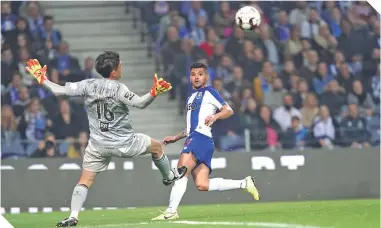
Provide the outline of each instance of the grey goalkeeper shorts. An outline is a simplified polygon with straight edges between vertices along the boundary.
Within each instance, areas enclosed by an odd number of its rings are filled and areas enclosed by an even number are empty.
[[[142,134],[138,133],[133,136],[132,141],[123,147],[107,148],[98,147],[93,145],[90,140],[86,148],[82,167],[87,170],[93,172],[99,172],[107,170],[107,169],[112,157],[119,157],[132,158],[136,156],[144,155],[149,153],[148,149],[151,144],[151,139],[149,136]]]

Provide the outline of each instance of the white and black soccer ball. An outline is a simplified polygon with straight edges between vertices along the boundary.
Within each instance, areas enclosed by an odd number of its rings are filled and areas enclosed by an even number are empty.
[[[260,13],[255,7],[251,6],[244,6],[238,10],[235,16],[236,23],[241,29],[246,30],[252,30],[256,28],[260,25],[261,21],[261,15]]]

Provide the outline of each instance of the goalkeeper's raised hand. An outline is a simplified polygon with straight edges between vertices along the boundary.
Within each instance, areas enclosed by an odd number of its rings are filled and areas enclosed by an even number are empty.
[[[30,59],[26,64],[27,66],[25,67],[28,72],[37,80],[39,84],[42,84],[47,78],[46,76],[47,66],[42,67],[37,59]]]
[[[156,73],[154,76],[154,84],[150,91],[151,95],[154,97],[155,97],[160,94],[168,91],[173,88],[172,87],[171,84],[161,78],[159,80]]]

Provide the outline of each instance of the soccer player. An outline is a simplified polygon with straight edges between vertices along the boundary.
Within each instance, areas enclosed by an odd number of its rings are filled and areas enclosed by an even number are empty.
[[[133,157],[147,154],[151,154],[154,163],[160,171],[162,175],[164,184],[168,185],[185,175],[186,171],[185,167],[179,169],[171,170],[170,162],[163,151],[162,144],[158,141],[146,135],[134,132],[129,117],[129,107],[145,108],[154,100],[156,96],[171,89],[172,85],[162,79],[158,79],[156,73],[154,77],[154,84],[150,92],[141,97],[132,92],[123,84],[118,81],[121,78],[123,66],[119,58],[119,54],[115,52],[105,52],[98,56],[95,63],[97,72],[105,78],[101,79],[89,79],[74,83],[67,83],[63,86],[58,85],[48,80],[46,76],[47,66],[42,67],[37,59],[28,60],[26,70],[36,78],[39,83],[52,91],[55,95],[84,96],[88,115],[90,130],[90,138],[83,160],[83,169],[80,179],[73,192],[71,202],[71,213],[69,217],[57,223],[57,227],[77,226],[78,220],[78,215],[84,203],[89,189],[92,185],[98,173],[106,170],[110,161],[112,156],[123,157]]]
[[[233,111],[230,106],[226,103],[214,88],[206,85],[208,78],[207,66],[201,63],[196,63],[191,66],[190,79],[193,89],[191,96],[187,98],[186,104],[187,110],[186,120],[187,122],[187,128],[175,136],[168,136],[163,141],[164,144],[168,144],[173,143],[183,138],[187,137],[178,162],[178,167],[187,167],[187,173],[183,178],[176,181],[172,188],[170,196],[169,205],[165,212],[152,220],[168,220],[179,219],[177,209],[187,187],[188,177],[191,173],[194,181],[199,191],[223,191],[237,189],[242,189],[247,191],[253,196],[255,200],[259,200],[259,193],[255,185],[254,177],[249,176],[241,180],[234,180],[219,178],[209,178],[211,171],[211,161],[214,150],[214,143],[212,138],[211,129],[212,124],[219,119],[223,119],[228,118],[233,115]]]

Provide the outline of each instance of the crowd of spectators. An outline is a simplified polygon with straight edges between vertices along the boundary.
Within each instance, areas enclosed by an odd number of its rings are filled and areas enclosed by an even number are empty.
[[[312,147],[332,149],[336,146],[360,148],[379,146],[380,140],[380,65],[380,15],[366,2],[343,1],[339,2],[305,1],[251,2],[202,2],[198,1],[172,2],[140,2],[136,4],[141,10],[143,19],[154,41],[156,53],[160,58],[162,69],[173,85],[169,100],[179,99],[179,114],[184,115],[185,100],[191,89],[188,77],[190,64],[197,61],[206,63],[209,68],[209,82],[235,110],[234,117],[216,122],[213,129],[213,133],[218,149],[225,151],[233,151],[244,147],[244,130],[249,129],[252,149],[302,149],[306,147]],[[262,25],[253,31],[244,31],[235,26],[234,14],[242,5],[252,5],[262,13]]]
[[[54,17],[45,14],[43,7],[39,2],[31,1],[1,1],[1,8],[1,56],[1,157],[53,157],[57,156],[80,157],[87,143],[88,133],[88,121],[82,104],[63,97],[56,97],[49,91],[40,86],[25,70],[25,62],[31,58],[36,58],[44,65],[48,65],[48,76],[51,81],[62,85],[66,82],[78,81],[96,76],[93,72],[94,62],[92,58],[87,58],[84,64],[84,69],[81,69],[78,59],[70,54],[68,43],[63,40],[64,35],[54,27]]]

